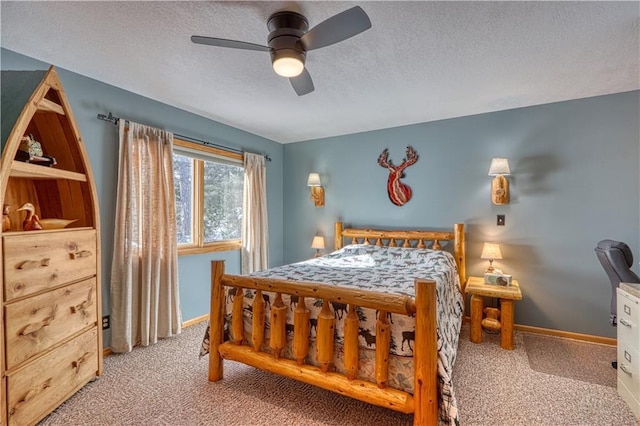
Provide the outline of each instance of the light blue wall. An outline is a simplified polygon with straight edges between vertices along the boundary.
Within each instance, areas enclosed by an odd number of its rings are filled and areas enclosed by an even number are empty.
[[[467,230],[467,263],[469,275],[481,275],[488,263],[479,259],[483,241],[492,240],[500,242],[504,259],[493,263],[519,280],[525,298],[515,308],[516,322],[520,324],[611,337],[615,336],[615,330],[608,325],[610,289],[609,282],[593,251],[598,240],[608,238],[626,241],[640,260],[640,177],[638,172],[640,151],[639,105],[640,91],[612,95],[545,105],[285,145],[284,150],[284,222],[285,263],[296,261],[314,255],[310,245],[313,235],[320,232],[332,246],[334,221],[339,219],[357,226],[400,228],[424,227],[447,228],[455,222],[464,222]],[[377,164],[377,157],[387,146],[395,165],[402,161],[407,145],[413,145],[421,158],[407,169],[405,181],[414,191],[412,200],[401,208],[391,204],[386,193],[387,171]],[[496,207],[490,200],[491,178],[486,174],[493,156],[508,156],[512,172],[510,178],[511,204]],[[311,171],[319,172],[326,192],[326,208],[314,208],[305,179]],[[506,227],[496,227],[496,214],[506,214]]]
[[[166,105],[98,81],[61,69],[57,68],[86,147],[94,175],[99,200],[101,220],[102,260],[103,316],[110,313],[109,289],[114,226],[118,157],[117,127],[107,122],[96,119],[97,114],[111,112],[115,115],[191,137],[219,143],[223,145],[252,152],[268,153],[273,160],[267,163],[267,183],[270,236],[269,252],[271,265],[280,265],[283,261],[283,240],[282,209],[283,205],[282,178],[283,165],[282,161],[283,147],[278,143]],[[210,259],[226,259],[226,270],[231,273],[240,273],[240,251],[232,251],[179,257],[179,277],[183,319],[188,320],[208,313],[210,288]],[[1,49],[1,69],[6,70],[23,70],[46,69],[50,65],[5,49]],[[110,334],[108,329],[105,333],[105,346],[109,346]]]

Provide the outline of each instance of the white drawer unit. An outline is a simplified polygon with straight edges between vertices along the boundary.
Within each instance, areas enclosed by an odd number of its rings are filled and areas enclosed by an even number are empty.
[[[640,300],[640,285],[623,284],[617,290],[617,357],[618,369],[617,374],[618,392],[632,410],[636,416],[640,418]]]

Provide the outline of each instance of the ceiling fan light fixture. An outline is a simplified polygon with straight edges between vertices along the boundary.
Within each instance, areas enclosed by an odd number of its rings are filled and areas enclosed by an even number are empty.
[[[286,49],[286,51],[282,51],[274,52],[272,56],[272,65],[275,72],[280,76],[289,78],[299,76],[304,69],[304,55],[292,49]]]
[[[218,47],[270,52],[273,70],[279,75],[289,79],[291,85],[298,96],[302,96],[314,91],[314,85],[311,77],[305,66],[306,55],[307,51],[323,48],[348,39],[370,28],[371,22],[364,10],[358,6],[353,7],[326,19],[309,30],[308,20],[301,14],[293,11],[283,10],[274,13],[267,19],[267,27],[269,31],[266,46],[242,41],[194,35],[190,38],[193,43],[214,46]]]

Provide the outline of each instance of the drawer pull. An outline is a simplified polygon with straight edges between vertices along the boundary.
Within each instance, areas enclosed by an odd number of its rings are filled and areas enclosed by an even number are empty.
[[[88,352],[85,352],[81,357],[76,360],[72,362],[72,366],[74,369],[76,374],[78,374],[82,363],[86,362],[88,357],[92,354]]]
[[[632,372],[627,370],[624,364],[620,364],[619,367],[623,372],[631,377],[632,377]]]
[[[623,325],[627,327],[632,327],[632,325],[625,320],[626,319],[620,318],[618,322]]]
[[[87,311],[89,307],[93,304],[93,296],[94,288],[91,288],[87,296],[87,299],[81,303],[77,305],[73,306],[70,307],[71,313],[74,314],[78,312],[81,312],[83,317],[85,318],[89,317],[89,312]]]
[[[81,303],[77,305],[73,306],[70,307],[71,313],[74,314],[78,312],[82,313],[83,317],[87,317],[89,315],[87,311],[87,308],[92,305],[92,301],[90,300],[86,300]]]
[[[17,265],[17,269],[25,270],[35,268],[40,266],[44,267],[49,266],[50,260],[50,258],[45,258],[39,261],[35,260],[27,260],[22,262]]]
[[[92,256],[92,252],[88,250],[80,250],[82,251],[78,251],[71,253],[70,254],[71,259],[83,258]]]
[[[11,409],[10,412],[11,415],[14,415],[16,410],[17,410],[23,405],[31,400],[43,391],[52,386],[51,385],[52,378],[49,378],[41,385],[39,387],[30,389]]]
[[[43,328],[50,325],[55,318],[58,306],[56,305],[52,310],[52,314],[39,322],[31,324],[29,324],[22,329],[18,334],[19,336],[24,337],[30,338],[36,340],[38,336],[38,332]]]

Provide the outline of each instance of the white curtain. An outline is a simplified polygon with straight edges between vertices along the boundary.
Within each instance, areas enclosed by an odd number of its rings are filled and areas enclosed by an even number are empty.
[[[266,177],[265,156],[256,154],[244,153],[244,181],[243,208],[244,212],[242,230],[242,273],[246,274],[268,268],[268,228],[266,190]]]
[[[173,133],[130,122],[126,127],[123,119],[119,121],[119,166],[114,248],[111,275],[111,306],[112,328],[111,348],[113,352],[129,352],[137,344],[145,346],[156,343],[158,339],[181,333],[181,318],[177,269],[177,252],[174,185],[173,180]]]

